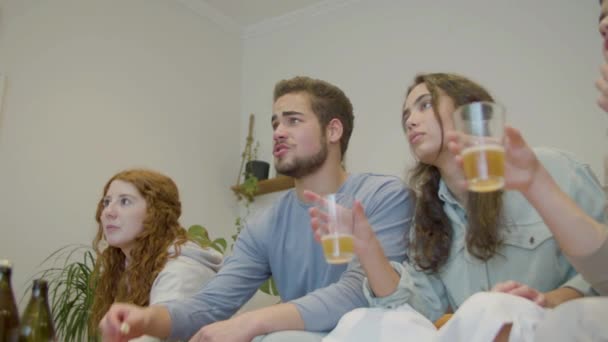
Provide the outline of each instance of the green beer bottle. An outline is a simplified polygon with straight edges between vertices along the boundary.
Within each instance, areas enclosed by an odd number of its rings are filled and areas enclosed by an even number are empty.
[[[21,324],[19,330],[19,342],[39,342],[56,341],[54,328],[51,313],[48,302],[48,283],[42,279],[37,279],[33,281],[32,291],[32,295],[23,315],[21,319]]]
[[[12,268],[11,263],[7,260],[0,260],[0,342],[16,342],[18,337],[19,320],[18,312],[11,285],[11,278]]]

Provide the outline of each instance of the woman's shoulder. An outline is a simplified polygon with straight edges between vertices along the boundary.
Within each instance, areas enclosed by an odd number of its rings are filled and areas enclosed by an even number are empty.
[[[542,147],[537,147],[533,149],[539,160],[548,171],[552,173],[565,169],[572,169],[583,166],[588,165],[578,160],[578,159],[570,152],[554,148]]]
[[[570,153],[556,149],[542,148],[538,148],[534,150],[539,160],[544,166],[561,189],[578,202],[576,193],[585,193],[585,197],[592,197],[603,198],[605,195],[597,176],[591,168],[589,164],[578,160],[577,157]],[[580,207],[583,203],[578,203]]]
[[[189,241],[181,246],[179,255],[168,260],[164,267],[155,279],[151,289],[150,298],[150,304],[160,303],[165,301],[183,298],[195,293],[214,276],[222,265],[223,261],[223,256],[218,252],[210,248],[203,248],[191,241]],[[175,253],[175,248],[171,247],[169,251]]]
[[[192,241],[188,241],[179,247],[179,255],[175,256],[176,250],[175,246],[173,244],[169,249],[169,255],[174,257],[169,259],[163,271],[167,270],[178,269],[189,265],[198,266],[202,265],[216,272],[217,272],[223,263],[223,256],[221,253],[210,247],[204,248]]]
[[[393,175],[373,173],[356,173],[350,174],[347,180],[344,185],[345,188],[366,189],[372,190],[377,189],[381,187],[389,187],[400,190],[407,188],[405,183],[402,179],[398,177]]]

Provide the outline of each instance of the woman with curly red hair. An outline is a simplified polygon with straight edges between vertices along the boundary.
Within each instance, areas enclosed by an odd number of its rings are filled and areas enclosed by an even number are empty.
[[[118,301],[144,306],[184,297],[192,294],[202,287],[219,269],[223,262],[222,254],[212,249],[204,249],[188,239],[185,231],[180,225],[178,220],[181,214],[181,203],[179,199],[178,188],[172,179],[155,171],[139,169],[133,169],[117,173],[106,184],[103,190],[103,195],[97,206],[96,217],[99,227],[93,243],[97,256],[92,278],[95,286],[94,300],[89,320],[89,331],[96,331],[100,320],[113,303]]]

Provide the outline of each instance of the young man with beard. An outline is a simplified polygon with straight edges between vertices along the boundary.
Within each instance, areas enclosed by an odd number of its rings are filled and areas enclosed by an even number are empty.
[[[388,259],[398,262],[405,260],[408,233],[413,209],[413,201],[404,185],[398,178],[372,174],[350,174],[344,169],[343,160],[353,128],[354,119],[351,102],[340,89],[324,81],[303,77],[280,81],[275,87],[272,119],[275,166],[278,172],[295,178],[295,187],[276,200],[272,207],[257,215],[241,233],[234,247],[234,252],[214,278],[193,297],[143,308],[127,304],[115,304],[108,312],[100,325],[104,338],[114,341],[125,341],[143,334],[166,338],[184,339],[195,335],[191,341],[251,341],[254,337],[277,331],[301,330],[274,334],[266,339],[287,340],[319,340],[321,335],[313,333],[331,330],[343,314],[357,307],[367,306],[362,284],[364,273],[356,259],[347,265],[330,265],[326,263],[320,246],[315,242],[310,225],[308,210],[312,205],[304,200],[303,194],[306,189],[321,194],[338,192],[350,195],[362,203],[368,218],[376,233],[375,245],[381,245]],[[271,276],[275,279],[282,303],[231,317],[256,291],[261,284]],[[131,328],[120,331],[125,322]]]

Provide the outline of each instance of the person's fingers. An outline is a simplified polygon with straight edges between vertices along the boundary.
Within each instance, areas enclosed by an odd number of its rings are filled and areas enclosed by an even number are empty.
[[[468,189],[468,181],[466,179],[462,179],[458,181],[457,184],[460,188],[461,189]]]
[[[453,155],[454,160],[459,167],[463,167],[463,158],[461,154],[461,146],[457,143],[453,142],[449,142],[448,145],[448,149]]]
[[[201,342],[203,341],[202,336],[201,330],[200,330],[188,341],[191,342]]]
[[[595,85],[598,90],[599,90],[600,94],[597,101],[598,106],[604,111],[608,112],[608,64],[603,64],[600,68],[600,77],[596,80]]]
[[[121,340],[121,337],[119,333],[115,331],[111,330],[106,330],[106,331],[102,333],[104,342],[105,341],[112,341],[112,342]]]
[[[115,335],[103,333],[102,336],[102,341],[105,342],[121,342],[121,337],[117,335]]]
[[[456,133],[456,131],[452,130],[448,130],[445,132],[446,138],[446,140],[449,141],[455,139]]]
[[[598,106],[603,110],[606,112],[608,112],[608,97],[603,95],[602,95],[598,98],[597,102]]]
[[[99,325],[99,327],[102,332],[104,336],[116,336],[118,332],[118,326],[120,325],[120,321],[118,319],[114,314],[111,308],[102,319]]]
[[[491,290],[491,291],[496,292],[508,292],[520,286],[521,286],[521,284],[517,282],[513,281],[507,281],[496,284]]]
[[[597,88],[603,97],[608,96],[608,78],[607,80],[603,74],[602,77],[598,78],[595,83],[596,88]]]
[[[595,82],[595,86],[598,90],[600,93],[600,95],[598,99],[598,103],[602,109],[606,110],[604,106],[608,99],[608,79],[607,75],[608,71],[608,65],[604,64],[600,69],[601,71],[601,75]]]
[[[320,229],[320,224],[318,218],[316,217],[312,217],[310,220],[312,230],[315,232]]]
[[[303,194],[304,198],[305,199],[309,202],[311,202],[315,204],[322,203],[323,199],[320,195],[314,192],[309,190],[305,190]]]
[[[315,240],[320,243],[322,237],[323,233],[328,231],[327,214],[321,212],[318,208],[313,207],[309,208],[309,212],[311,227],[313,231]]]
[[[462,153],[463,145],[462,133],[455,131],[448,131],[446,134],[446,140],[448,148],[448,149],[454,156],[458,156]]]
[[[116,330],[116,334],[118,337],[117,341],[125,341],[125,342],[134,337],[131,330],[131,326],[136,323],[129,321],[130,308],[118,308],[116,316],[117,320],[114,327]]]
[[[514,289],[509,292],[511,294],[522,297],[528,299],[532,301],[536,301],[537,297],[538,297],[539,293],[538,291],[525,285],[522,286]]]
[[[539,292],[537,296],[534,301],[537,305],[544,307],[546,307],[547,304],[546,297],[544,294]]]
[[[600,66],[600,73],[603,79],[607,81],[608,81],[608,64],[606,63],[605,63]]]
[[[447,145],[450,152],[451,153],[455,156],[459,156],[459,155],[461,152],[461,147],[459,143],[454,141],[448,141]]]
[[[363,207],[360,201],[355,201],[353,205],[354,230],[353,235],[363,237],[368,236],[368,235],[373,232],[370,226]]]
[[[308,210],[309,215],[311,218],[315,218],[319,216],[319,209],[315,207],[310,207]]]
[[[461,137],[461,133],[457,131],[451,130],[450,130],[446,132],[446,140],[449,142],[454,142],[458,143],[459,142]]]
[[[102,337],[102,341],[109,341],[110,339],[110,330],[108,326],[107,320],[108,319],[104,316],[101,320],[98,327],[100,332],[101,332]]]
[[[309,215],[311,219],[315,218],[320,223],[326,223],[330,220],[328,214],[320,210],[316,207],[312,207],[308,209]]]
[[[311,226],[313,231],[314,237],[317,242],[320,242],[321,240],[321,232],[322,230],[320,224],[316,218],[312,218],[314,219],[311,219]]]
[[[605,94],[606,94],[606,87],[607,89],[606,80],[603,78],[601,77],[596,80],[595,81],[595,87],[602,95]]]
[[[602,94],[604,93],[605,85],[605,81],[603,77],[598,77],[594,83],[596,89]]]
[[[521,147],[526,145],[526,143],[520,131],[513,127],[507,125],[506,127],[505,125],[505,135],[506,141],[505,143],[507,147],[514,148]]]
[[[355,200],[353,204],[353,213],[356,220],[365,221],[367,221],[367,217],[366,217],[364,209],[360,201],[356,200]]]
[[[463,165],[463,157],[460,155],[458,155],[454,157],[456,162],[457,162],[457,163],[461,168]]]

